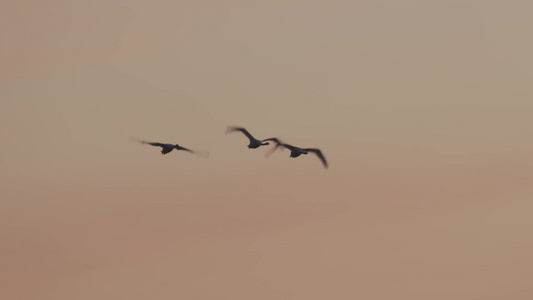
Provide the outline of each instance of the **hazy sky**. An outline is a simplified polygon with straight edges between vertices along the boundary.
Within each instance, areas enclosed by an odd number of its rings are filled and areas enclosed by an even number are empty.
[[[528,300],[533,298],[533,139],[533,25],[531,1],[453,0],[223,1],[193,0],[1,1],[0,12],[0,299],[194,299],[262,300],[383,299]],[[243,134],[225,135],[226,125],[243,125],[259,138],[277,137],[297,146],[322,148],[331,166],[327,171],[313,155],[290,159],[288,151],[278,151],[266,160],[267,147],[249,150]],[[159,149],[135,143],[130,137],[173,143],[212,153],[207,160],[179,151],[162,156]]]

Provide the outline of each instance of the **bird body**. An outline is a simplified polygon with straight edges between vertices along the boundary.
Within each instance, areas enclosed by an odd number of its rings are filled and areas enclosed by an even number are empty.
[[[192,152],[192,151],[186,148],[182,147],[177,144],[162,144],[161,147],[162,147],[162,151],[161,151],[163,155],[168,153],[174,150],[175,149],[179,150],[183,150],[187,151]]]
[[[273,154],[272,153],[280,146],[288,149],[291,151],[290,156],[291,158],[295,158],[301,156],[302,154],[306,155],[310,152],[311,152],[317,155],[317,156],[321,161],[323,165],[326,169],[328,168],[328,164],[325,158],[320,149],[314,148],[305,148],[297,147],[287,144],[281,142],[277,139],[275,139],[276,147],[267,153],[267,155]]]
[[[262,140],[259,140],[253,137],[245,128],[239,127],[231,127],[231,126],[227,128],[227,133],[238,131],[242,132],[249,140],[249,143],[248,148],[251,149],[255,149],[260,147],[261,146],[269,145],[268,141],[273,141],[278,139],[274,138],[270,138]]]
[[[303,154],[307,155],[309,153],[303,149],[298,147],[294,147],[291,151],[290,157],[295,158]]]

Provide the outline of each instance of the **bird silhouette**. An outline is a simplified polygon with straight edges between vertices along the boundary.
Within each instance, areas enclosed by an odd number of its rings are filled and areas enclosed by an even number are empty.
[[[162,149],[161,153],[164,155],[174,150],[173,149],[186,151],[199,156],[202,157],[206,158],[210,155],[209,154],[208,152],[204,152],[192,150],[181,146],[177,144],[170,144],[155,142],[150,142],[138,139],[139,143],[146,144],[154,146],[161,147]]]
[[[259,140],[253,137],[245,128],[241,127],[237,127],[229,126],[226,132],[227,134],[232,132],[239,131],[243,133],[249,140],[250,142],[248,146],[248,148],[253,149],[259,148],[261,146],[269,145],[268,141],[274,141],[278,139],[274,138],[270,138],[262,140]]]
[[[272,140],[276,143],[276,146],[267,152],[266,156],[270,156],[275,150],[281,146],[282,147],[289,149],[291,152],[289,157],[294,158],[298,157],[303,154],[306,155],[310,152],[311,152],[317,155],[317,156],[321,161],[323,165],[326,169],[328,168],[328,164],[325,158],[320,149],[314,148],[303,148],[297,147],[284,143],[282,143],[278,138],[277,140],[276,138]]]

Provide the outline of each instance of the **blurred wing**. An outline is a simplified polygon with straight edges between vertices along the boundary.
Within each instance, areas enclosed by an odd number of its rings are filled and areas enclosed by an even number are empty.
[[[315,153],[319,158],[322,162],[324,166],[327,170],[328,166],[328,164],[325,158],[320,149],[308,148],[309,149],[304,149],[304,150]]]
[[[278,144],[280,143],[278,139],[276,138],[269,138],[267,139],[261,140],[261,142],[273,141],[277,144]]]
[[[291,145],[282,143],[279,143],[278,146],[281,146],[286,148],[292,151],[296,148],[298,148]]]
[[[154,142],[150,142],[135,138],[133,139],[137,140],[140,143],[144,144],[148,144],[154,146],[165,147],[165,144]]]
[[[194,152],[194,151],[184,147],[178,146],[174,147],[178,150],[181,150],[191,152],[191,153]]]
[[[279,139],[275,138],[272,138],[264,140],[261,142],[268,141],[274,141],[276,145],[270,149],[266,152],[266,156],[267,158],[273,154],[278,148],[281,144],[281,141]]]
[[[209,152],[204,152],[192,150],[184,147],[179,146],[177,149],[180,150],[187,151],[191,153],[204,158],[208,158],[209,154]]]
[[[192,153],[200,157],[205,158],[207,159],[209,156],[209,152],[196,151],[192,151]]]
[[[161,143],[153,142],[145,142],[145,144],[148,144],[154,146],[165,147],[166,145]]]
[[[241,132],[251,140],[255,140],[255,139],[245,128],[239,127],[230,127],[232,126],[228,127],[226,132],[228,133],[236,131],[240,131]]]

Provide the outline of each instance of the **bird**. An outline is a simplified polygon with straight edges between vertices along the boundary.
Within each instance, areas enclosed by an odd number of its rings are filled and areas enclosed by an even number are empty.
[[[321,161],[323,165],[326,170],[328,168],[328,164],[321,150],[316,148],[303,148],[297,147],[284,143],[283,143],[278,139],[274,139],[276,146],[273,148],[268,152],[267,151],[267,156],[270,156],[279,146],[289,149],[291,152],[289,157],[294,158],[298,157],[303,154],[306,155],[310,152],[311,152],[317,155],[317,156]]]
[[[260,147],[261,146],[269,145],[268,141],[274,141],[278,139],[274,138],[270,138],[262,140],[259,140],[253,137],[245,128],[241,127],[228,126],[226,133],[229,134],[227,133],[238,131],[242,132],[250,141],[249,145],[248,146],[249,149],[255,149]]]
[[[210,155],[209,154],[208,152],[204,152],[192,150],[181,146],[178,144],[168,144],[156,142],[150,142],[138,139],[139,143],[146,144],[159,147],[163,147],[162,148],[161,154],[164,155],[174,150],[174,149],[179,150],[183,150],[199,156],[202,157],[206,158]]]

